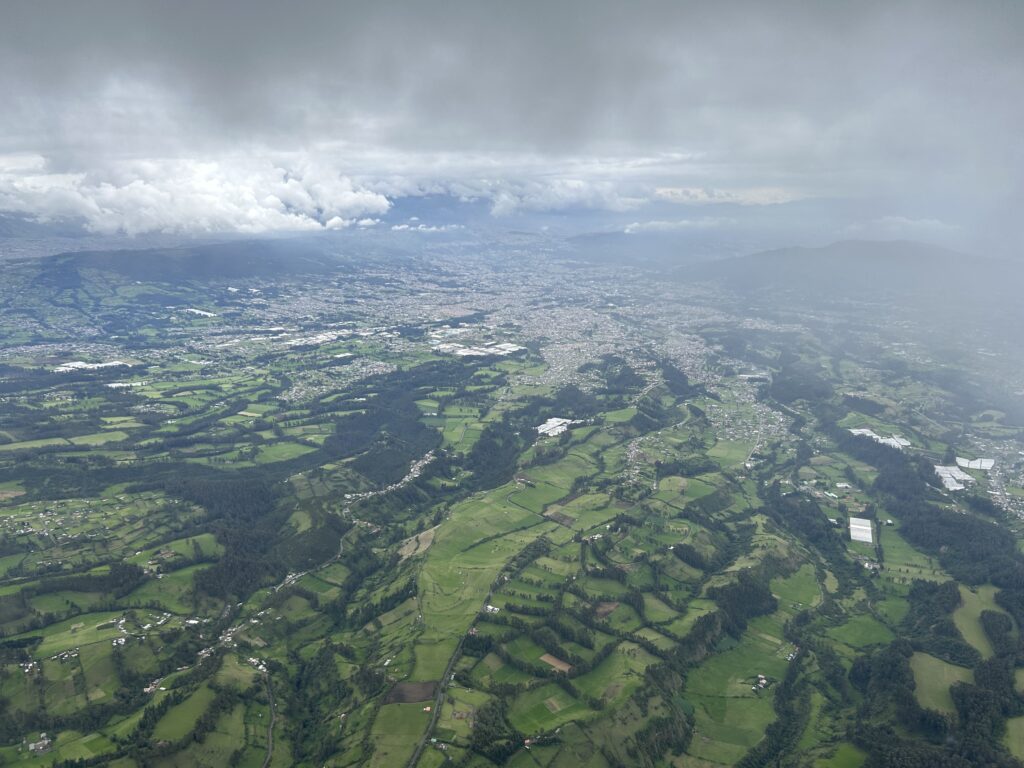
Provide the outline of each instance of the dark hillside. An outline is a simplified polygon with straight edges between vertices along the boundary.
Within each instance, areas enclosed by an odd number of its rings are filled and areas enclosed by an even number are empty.
[[[322,243],[310,240],[255,240],[226,243],[141,250],[94,251],[61,254],[45,259],[42,268],[44,272],[67,273],[88,269],[114,273],[130,279],[146,282],[175,283],[187,280],[236,279],[308,274],[325,274],[343,270],[343,263],[327,251]]]
[[[933,332],[961,336],[966,332],[975,342],[990,343],[1000,336],[1004,342],[1012,342],[1017,330],[1024,325],[1024,266],[1018,263],[962,254],[927,244],[905,241],[845,241],[818,248],[788,248],[678,268],[675,276],[682,281],[716,283],[764,309],[777,310],[867,312],[870,318],[887,317],[896,324],[908,319],[930,328]]]

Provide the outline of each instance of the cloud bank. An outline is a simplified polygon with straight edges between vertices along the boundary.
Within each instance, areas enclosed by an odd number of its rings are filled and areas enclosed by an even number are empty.
[[[41,219],[82,218],[89,230],[105,234],[157,232],[171,233],[191,231],[261,233],[279,230],[339,229],[357,223],[367,227],[367,214],[385,214],[391,205],[384,195],[355,187],[350,179],[315,167],[285,167],[260,160],[231,162],[151,159],[118,163],[102,171],[58,173],[49,169],[45,157],[21,155],[0,159],[0,210],[31,214]]]
[[[42,0],[0,5],[0,89],[6,95],[0,117],[0,208],[39,216],[80,215],[96,231],[273,230],[339,226],[386,215],[389,203],[402,196],[440,192],[489,201],[496,217],[543,210],[596,209],[627,213],[649,204],[779,206],[797,200],[871,199],[887,201],[881,216],[948,222],[962,230],[1018,237],[1014,213],[1024,201],[1024,101],[1024,54],[1017,35],[1024,26],[1024,4],[1007,0],[987,2],[727,3],[647,2],[636,4],[573,0],[560,3],[390,2],[356,5],[313,0],[287,5],[261,0],[221,3],[99,0],[85,4]]]
[[[662,220],[654,220],[642,222],[634,222],[626,226],[623,230],[625,234],[633,234],[645,232],[652,232],[659,233],[692,230],[699,230],[714,229],[736,223],[735,220],[717,217],[704,217],[696,219]]]

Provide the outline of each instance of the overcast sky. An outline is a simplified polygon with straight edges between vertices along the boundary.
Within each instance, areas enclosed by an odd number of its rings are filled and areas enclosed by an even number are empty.
[[[42,216],[82,216],[95,231],[262,231],[343,227],[382,220],[400,197],[440,191],[489,201],[496,218],[527,211],[593,209],[636,213],[636,227],[677,227],[716,219],[713,210],[724,204],[785,208],[793,200],[874,201],[875,219],[848,222],[849,232],[954,235],[971,244],[1020,244],[1019,211],[1024,199],[1024,2],[672,2],[296,2],[10,2],[0,5],[0,209]],[[679,204],[678,220],[659,207],[659,219],[643,219],[654,202]]]

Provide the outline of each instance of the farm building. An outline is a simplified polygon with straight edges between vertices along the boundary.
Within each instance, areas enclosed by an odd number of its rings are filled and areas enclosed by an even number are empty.
[[[872,524],[870,520],[861,518],[851,517],[849,521],[850,535],[852,540],[865,543],[873,543],[873,535]]]
[[[956,461],[957,465],[964,469],[974,469],[987,471],[993,468],[995,461],[987,458],[969,459],[957,456]]]
[[[936,465],[934,468],[945,488],[950,491],[957,491],[962,490],[966,487],[963,483],[970,482],[974,482],[974,478],[956,466],[946,466]]]
[[[543,436],[556,436],[566,431],[569,425],[573,423],[571,419],[553,417],[548,419],[546,422],[536,427],[537,432]]]

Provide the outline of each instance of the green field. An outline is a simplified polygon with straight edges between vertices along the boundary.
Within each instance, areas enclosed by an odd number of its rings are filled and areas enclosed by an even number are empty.
[[[950,664],[925,653],[915,652],[910,660],[916,685],[915,695],[921,706],[943,712],[954,713],[955,710],[949,688],[954,682],[973,682],[973,676],[970,670]]]
[[[1014,757],[1018,759],[1024,759],[1024,716],[1009,718],[1006,722],[1006,732],[1003,738],[1003,743]]]
[[[978,650],[984,658],[990,658],[994,653],[987,635],[981,625],[980,618],[982,611],[986,610],[1004,613],[1003,609],[996,604],[995,599],[998,589],[990,585],[983,585],[975,589],[969,589],[960,585],[960,591],[962,603],[953,613],[953,620],[966,641]]]
[[[867,646],[888,643],[895,637],[890,629],[870,615],[862,614],[850,618],[844,624],[828,629],[828,635],[854,648],[863,648]]]
[[[402,765],[411,755],[417,739],[423,734],[432,714],[423,710],[429,704],[419,703],[408,704],[389,704],[382,706],[378,712],[371,732],[375,747],[371,765],[386,767]]]
[[[174,741],[183,737],[192,731],[199,717],[203,715],[215,695],[214,691],[206,686],[202,686],[182,702],[172,707],[158,722],[154,731],[154,738]]]
[[[572,697],[555,684],[547,684],[517,697],[510,710],[509,715],[510,722],[524,733],[531,734],[556,728],[573,720],[583,720],[593,717],[596,713],[588,708],[584,703]]]
[[[821,758],[816,760],[814,764],[815,768],[860,768],[867,758],[866,754],[854,745],[846,743],[841,743],[835,750],[833,755],[827,758]]]
[[[40,636],[44,638],[35,651],[38,658],[44,658],[59,652],[91,644],[107,641],[122,636],[115,623],[124,615],[120,612],[100,612],[81,615],[50,626],[43,632],[34,632],[29,636]]]
[[[795,573],[784,579],[774,579],[771,586],[773,594],[788,607],[810,607],[819,603],[821,599],[821,590],[813,566],[809,564],[804,564]]]
[[[774,719],[772,684],[763,690],[750,690],[757,685],[758,675],[764,675],[775,684],[784,677],[788,664],[784,654],[789,645],[776,633],[779,629],[778,621],[759,619],[733,648],[713,656],[698,667],[688,680],[685,694],[695,707],[695,737],[688,751],[692,756],[718,763],[732,764],[761,739],[765,729]]]

